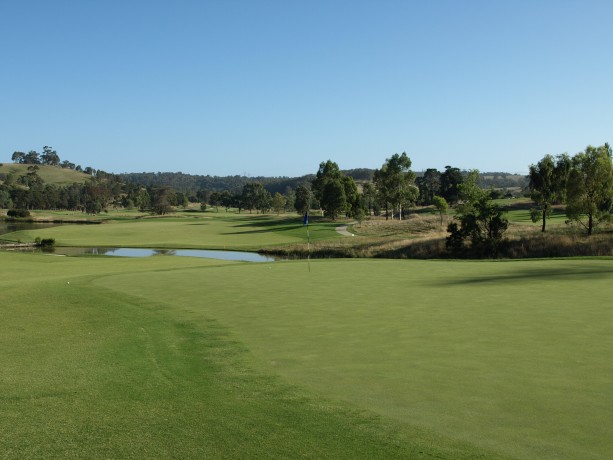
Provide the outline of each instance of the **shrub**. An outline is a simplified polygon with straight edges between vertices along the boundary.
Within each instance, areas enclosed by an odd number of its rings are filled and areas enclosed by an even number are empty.
[[[7,211],[7,215],[8,217],[19,218],[25,218],[30,216],[30,214],[28,210],[22,209],[12,209]]]
[[[50,238],[42,239],[38,236],[35,240],[35,244],[38,246],[45,248],[53,247],[55,244],[55,240],[54,238]]]

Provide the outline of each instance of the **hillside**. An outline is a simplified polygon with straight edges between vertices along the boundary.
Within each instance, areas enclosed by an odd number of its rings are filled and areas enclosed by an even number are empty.
[[[90,179],[90,175],[71,169],[45,165],[37,165],[39,169],[37,173],[44,182],[61,186],[69,185],[75,183],[85,183]],[[15,181],[18,177],[27,175],[29,164],[4,163],[0,165],[0,181],[3,182],[9,174],[13,174]]]

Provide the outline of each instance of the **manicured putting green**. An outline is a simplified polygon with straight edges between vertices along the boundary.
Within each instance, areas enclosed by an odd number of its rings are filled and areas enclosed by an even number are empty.
[[[263,368],[301,386],[406,424],[411,424],[503,454],[523,458],[603,458],[613,450],[613,405],[613,359],[612,260],[563,260],[499,262],[465,262],[339,260],[311,262],[311,272],[305,262],[244,266],[229,266],[212,270],[200,282],[198,288],[188,287],[178,292],[162,287],[199,279],[192,269],[154,275],[159,281],[150,287],[151,279],[138,274],[101,279],[95,284],[161,301],[197,316],[216,318],[253,352]]]
[[[113,284],[108,275],[136,273],[152,275],[149,286],[160,281],[154,274],[189,270],[188,284],[166,285],[178,293],[192,292],[191,306],[207,295],[206,277],[225,263],[200,259],[157,257],[146,259],[76,258],[0,253],[2,301],[0,329],[0,380],[2,455],[6,458],[433,458],[490,458],[492,454],[474,446],[413,426],[407,426],[288,382],[262,367],[241,341],[217,320],[179,303],[152,300],[147,296],[133,295],[100,286],[97,281]]]
[[[272,457],[395,458],[607,458],[613,449],[613,359],[613,314],[611,308],[613,259],[601,259],[494,262],[362,260],[334,260],[306,261],[249,264],[162,257],[130,260],[57,257],[0,253],[3,321],[0,326],[0,393],[3,399],[0,430],[9,441],[5,450],[12,457],[120,456],[233,457],[260,456]]]

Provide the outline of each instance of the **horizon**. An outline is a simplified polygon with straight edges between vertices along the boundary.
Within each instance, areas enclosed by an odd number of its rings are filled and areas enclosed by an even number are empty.
[[[0,37],[11,46],[1,50],[6,71],[1,74],[2,97],[0,151],[7,155],[52,146],[62,158],[111,172],[180,171],[192,175],[294,177],[316,173],[320,161],[334,160],[341,169],[380,168],[392,154],[407,152],[415,172],[450,165],[461,169],[524,174],[546,154],[577,154],[589,145],[598,146],[613,140],[613,93],[609,82],[613,67],[609,57],[613,44],[607,21],[613,14],[613,3],[595,0],[579,3],[542,0],[495,4],[481,0],[463,4],[447,0],[434,3],[317,1],[299,5],[273,0],[254,3],[244,0],[228,3],[186,1],[172,6],[158,1],[110,2],[90,5],[61,0],[52,4],[41,1],[23,3],[7,2],[0,6]]]

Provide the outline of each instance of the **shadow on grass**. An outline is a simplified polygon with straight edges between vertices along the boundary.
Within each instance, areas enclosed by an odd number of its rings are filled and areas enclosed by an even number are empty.
[[[578,281],[588,279],[593,280],[597,278],[601,279],[609,277],[613,280],[613,267],[592,266],[590,267],[564,267],[533,269],[529,269],[496,275],[473,277],[434,283],[436,285],[458,285],[500,283],[534,281]]]
[[[286,231],[295,230],[301,227],[301,225],[296,224],[289,226],[270,226],[273,228],[266,228],[251,230],[245,230],[233,232],[225,232],[221,234],[225,235],[237,235],[265,233],[282,231]]]

